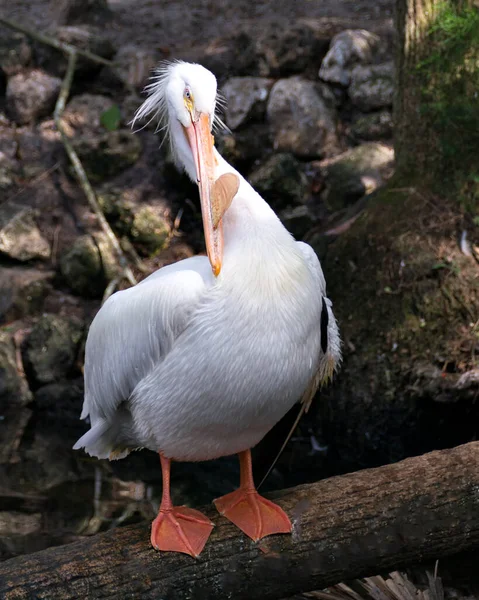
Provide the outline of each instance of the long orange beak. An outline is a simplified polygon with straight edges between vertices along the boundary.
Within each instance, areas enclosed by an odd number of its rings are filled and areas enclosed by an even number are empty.
[[[214,178],[215,159],[213,150],[214,144],[210,128],[209,117],[205,114],[201,114],[198,120],[184,130],[194,157],[200,197],[206,248],[208,256],[214,275],[219,275],[222,264],[223,242],[221,225],[214,227],[214,213],[218,211],[214,205],[215,199],[212,193]]]

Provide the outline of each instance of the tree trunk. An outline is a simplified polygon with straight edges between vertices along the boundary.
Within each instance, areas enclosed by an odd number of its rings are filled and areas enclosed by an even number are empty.
[[[396,27],[398,39],[398,50],[396,56],[397,80],[397,92],[395,102],[395,144],[397,168],[401,177],[414,177],[427,180],[429,184],[439,178],[440,190],[445,178],[448,183],[457,184],[457,175],[470,176],[474,163],[479,143],[477,128],[479,121],[476,96],[479,80],[477,62],[479,55],[479,15],[470,0],[396,0]]]
[[[478,471],[479,443],[475,442],[449,451],[437,452],[373,470],[367,470],[280,492],[278,501],[293,519],[293,534],[268,537],[256,545],[225,520],[212,515],[218,525],[198,561],[178,553],[157,553],[150,547],[148,526],[142,525],[121,528],[68,545],[9,560],[0,565],[0,597],[6,600],[97,598],[121,600],[126,598],[192,600],[219,600],[232,597],[238,600],[276,600],[298,593],[323,588],[341,581],[405,567],[423,561],[430,561],[479,548]]]

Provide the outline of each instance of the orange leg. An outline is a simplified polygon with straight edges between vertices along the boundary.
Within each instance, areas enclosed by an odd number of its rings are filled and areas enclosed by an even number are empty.
[[[163,491],[159,514],[153,522],[151,532],[151,543],[155,549],[163,551],[172,551],[181,552],[197,557],[202,550],[209,536],[214,525],[208,518],[199,511],[185,507],[173,507],[170,495],[170,472],[171,460],[160,454],[163,482]]]
[[[251,538],[256,541],[268,535],[279,533],[290,533],[292,529],[291,522],[283,510],[275,504],[259,495],[255,487],[252,471],[251,451],[247,450],[239,454],[240,464],[240,486],[237,490],[214,501],[215,506],[220,513],[232,522]]]

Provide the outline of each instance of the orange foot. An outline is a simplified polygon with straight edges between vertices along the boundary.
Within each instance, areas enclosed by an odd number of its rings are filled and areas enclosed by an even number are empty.
[[[224,516],[232,522],[251,538],[256,541],[268,535],[280,533],[290,533],[292,529],[291,523],[287,515],[279,506],[259,495],[255,489],[245,489],[239,488],[239,489],[220,498],[214,501],[214,503],[219,513]]]
[[[165,510],[160,509],[160,512],[152,524],[151,535],[151,543],[155,549],[163,551],[174,551],[186,553],[196,558],[202,550],[214,526],[214,524],[204,515],[199,511],[185,507],[173,507]]]

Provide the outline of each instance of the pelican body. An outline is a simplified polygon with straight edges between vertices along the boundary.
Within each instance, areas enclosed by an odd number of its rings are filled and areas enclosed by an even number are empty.
[[[169,461],[201,461],[238,453],[241,459],[241,489],[215,502],[218,509],[254,539],[292,529],[281,508],[260,497],[253,487],[250,451],[296,402],[309,401],[318,385],[329,377],[341,358],[339,336],[319,261],[310,245],[295,241],[266,202],[214,148],[211,130],[215,119],[216,81],[211,73],[199,65],[176,63],[166,66],[149,89],[150,95],[138,112],[140,118],[152,113],[166,122],[175,159],[199,186],[208,256],[193,257],[159,269],[136,286],[113,295],[105,302],[92,323],[86,345],[84,418],[90,417],[91,429],[74,445],[99,458],[121,458],[133,449],[147,448],[160,453],[164,476],[163,508],[152,529],[152,541],[155,548],[199,554],[213,526],[199,511],[172,507],[169,498]],[[177,522],[166,524],[165,517],[182,520],[183,534],[180,541],[172,540]],[[257,502],[265,515],[257,522]]]

